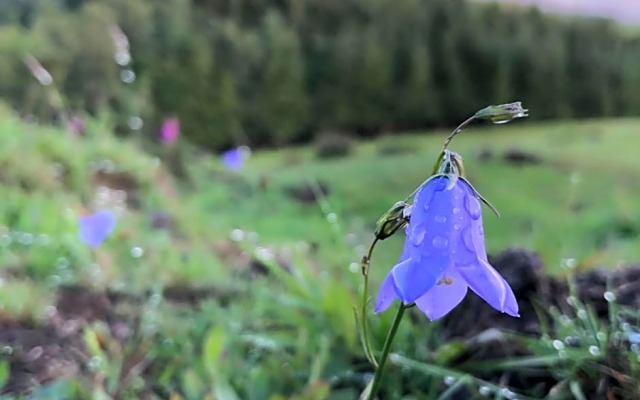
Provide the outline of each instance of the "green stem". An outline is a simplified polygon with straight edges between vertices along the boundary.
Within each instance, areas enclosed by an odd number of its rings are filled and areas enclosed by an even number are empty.
[[[367,358],[375,367],[378,367],[377,363],[373,355],[373,351],[370,343],[368,331],[368,325],[367,310],[368,300],[369,266],[373,250],[379,239],[376,237],[369,248],[367,255],[363,257],[361,264],[364,288],[363,289],[362,301],[360,313],[361,319],[362,339],[364,351]]]
[[[401,303],[398,309],[383,346],[382,351],[374,377],[371,389],[366,400],[374,400],[381,383],[382,376],[384,372],[384,367],[388,358],[391,346],[402,318],[407,307]]]
[[[445,139],[443,147],[443,150],[446,150],[454,136],[455,136],[459,133],[468,125],[475,120],[476,116],[475,115],[470,117],[462,123]]]

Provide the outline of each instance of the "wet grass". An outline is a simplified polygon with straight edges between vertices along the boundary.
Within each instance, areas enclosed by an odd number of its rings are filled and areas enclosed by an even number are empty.
[[[113,138],[105,121],[90,121],[86,138],[71,137],[59,130],[22,123],[6,111],[0,111],[0,182],[3,196],[0,205],[0,316],[9,339],[3,341],[0,380],[10,388],[39,388],[49,398],[118,398],[321,399],[354,399],[372,372],[361,356],[351,307],[357,299],[360,280],[357,264],[377,219],[393,202],[402,199],[428,176],[445,132],[407,135],[359,143],[348,158],[318,160],[312,147],[256,152],[239,174],[226,171],[218,159],[187,148],[180,153],[190,181],[176,180],[163,160],[171,149],[160,149],[158,158],[142,150],[139,144]],[[501,219],[484,212],[489,252],[520,245],[540,252],[549,272],[559,273],[570,258],[581,268],[638,260],[640,160],[635,157],[640,120],[600,120],[594,121],[512,125],[471,129],[456,139],[452,148],[464,156],[470,181],[501,211]],[[441,326],[417,318],[401,326],[395,351],[444,367],[451,360],[435,357],[433,351],[444,344],[434,334]],[[118,221],[114,234],[95,252],[77,240],[77,216],[103,206],[117,210]],[[61,360],[77,366],[46,377],[19,366],[41,363],[34,348],[41,346],[46,356],[55,358],[55,344],[71,343],[77,351]],[[428,386],[438,393],[443,376],[419,376],[400,369],[389,372],[389,379],[407,383],[386,389],[391,394],[416,393]],[[374,286],[399,255],[402,238],[393,238],[379,246],[372,265]],[[310,184],[324,183],[330,192],[318,202],[297,202],[286,192]],[[78,301],[79,310],[66,312],[70,288],[85,288],[96,301]],[[374,347],[379,348],[391,317],[385,314],[372,319]],[[540,163],[517,165],[504,159],[511,150],[535,156]],[[14,340],[26,329],[41,329],[47,344]],[[106,315],[91,305],[107,306]]]

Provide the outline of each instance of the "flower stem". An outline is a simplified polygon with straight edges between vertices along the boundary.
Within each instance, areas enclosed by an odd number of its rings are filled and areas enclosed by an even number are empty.
[[[476,115],[470,117],[462,123],[445,139],[443,147],[443,150],[446,150],[454,136],[455,136],[459,133],[468,125],[476,119]]]
[[[397,311],[392,324],[389,330],[383,346],[381,355],[378,362],[378,367],[375,373],[370,391],[366,400],[374,400],[381,383],[382,376],[384,372],[384,367],[388,358],[391,346],[405,311],[407,307],[401,303]]]
[[[361,262],[361,266],[363,277],[363,293],[360,313],[362,334],[362,344],[367,358],[374,367],[379,367],[373,355],[373,351],[370,343],[368,329],[367,307],[369,300],[368,294],[369,278],[369,266],[373,250],[379,239],[375,238],[369,248],[367,255],[364,256]]]

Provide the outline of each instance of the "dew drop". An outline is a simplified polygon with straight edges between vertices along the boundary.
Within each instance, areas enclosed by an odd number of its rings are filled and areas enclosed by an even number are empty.
[[[456,380],[455,378],[451,376],[446,376],[444,380],[445,385],[450,386],[454,384]]]
[[[470,217],[475,220],[479,219],[481,215],[481,207],[477,199],[473,196],[467,195],[465,198],[465,207],[468,212]]]
[[[453,213],[454,214],[459,214],[460,212],[460,208],[456,207],[455,208],[454,207],[452,211]]]
[[[507,388],[502,388],[500,392],[502,396],[508,399],[512,399],[514,395],[514,393],[510,390]]]
[[[243,230],[238,229],[234,229],[231,233],[231,240],[236,241],[234,242],[239,242],[243,240],[245,235]]]
[[[136,247],[138,246],[131,248],[130,253],[133,258],[139,258],[143,256],[144,254],[144,250],[140,247]]]
[[[95,356],[91,358],[87,364],[87,367],[91,370],[95,371],[99,369],[102,363],[102,359],[99,357]]]
[[[590,346],[589,349],[589,353],[594,356],[599,356],[600,354],[600,349],[596,346]]]
[[[445,223],[447,220],[448,219],[444,216],[440,215],[434,217],[434,222],[439,223]]]
[[[439,249],[444,249],[448,247],[449,243],[448,239],[444,237],[440,236],[436,236],[432,241],[432,244],[434,248]]]
[[[143,127],[144,123],[142,119],[138,116],[134,116],[134,117],[129,118],[128,123],[129,128],[133,130],[139,130]]]
[[[338,219],[337,214],[333,213],[328,213],[330,214],[327,214],[326,218],[328,222],[333,224],[337,222]]]
[[[12,347],[7,345],[2,348],[2,354],[7,355],[11,355],[13,353],[13,349]]]
[[[577,264],[577,260],[574,258],[566,258],[562,260],[562,265],[564,268],[571,269],[575,268]]]
[[[349,271],[353,273],[357,273],[360,269],[360,264],[356,263],[357,262],[351,262],[349,266]]]
[[[559,351],[559,350],[563,350],[565,347],[563,342],[559,340],[554,340],[552,344],[555,349]]]
[[[470,228],[467,228],[463,230],[462,235],[463,242],[468,251],[472,251],[470,252],[475,252],[475,247],[473,242],[472,233]]]
[[[606,333],[604,332],[599,332],[596,334],[596,338],[600,341],[602,342],[606,341],[607,337]]]
[[[453,226],[454,230],[460,230],[460,225],[458,224],[454,224]]]
[[[485,396],[490,396],[492,392],[491,388],[487,386],[481,386],[479,389],[479,391],[480,395]]]
[[[581,309],[577,311],[577,315],[580,319],[585,320],[586,320],[588,316],[586,311],[583,309]]]
[[[614,302],[616,301],[616,297],[614,293],[609,291],[607,291],[604,293],[604,297],[607,302]]]
[[[414,246],[419,246],[423,243],[426,233],[426,228],[422,225],[417,225],[416,227],[412,229],[410,238]]]
[[[135,75],[134,71],[130,69],[125,69],[120,72],[120,77],[123,82],[128,84],[134,82],[136,76]]]

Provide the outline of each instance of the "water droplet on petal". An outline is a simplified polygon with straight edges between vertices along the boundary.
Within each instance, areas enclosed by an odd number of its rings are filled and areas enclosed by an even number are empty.
[[[437,249],[444,249],[448,247],[449,243],[448,239],[444,237],[440,236],[436,236],[433,240],[432,243],[433,247]]]
[[[465,207],[469,214],[472,219],[476,220],[480,218],[481,214],[481,207],[477,199],[473,196],[468,195],[465,199]]]
[[[426,233],[426,228],[422,225],[417,225],[416,227],[412,229],[411,233],[410,238],[412,242],[415,246],[419,246],[423,243]]]
[[[467,228],[463,230],[462,235],[463,242],[468,251],[475,252],[475,247],[473,241],[471,230],[470,228]]]
[[[452,209],[453,214],[458,214],[460,212],[460,208],[456,207],[454,209],[453,207],[453,211]]]
[[[439,223],[445,223],[447,220],[448,219],[444,216],[440,215],[434,217],[434,222]]]
[[[460,230],[460,225],[458,224],[454,224],[453,226],[454,230]]]

